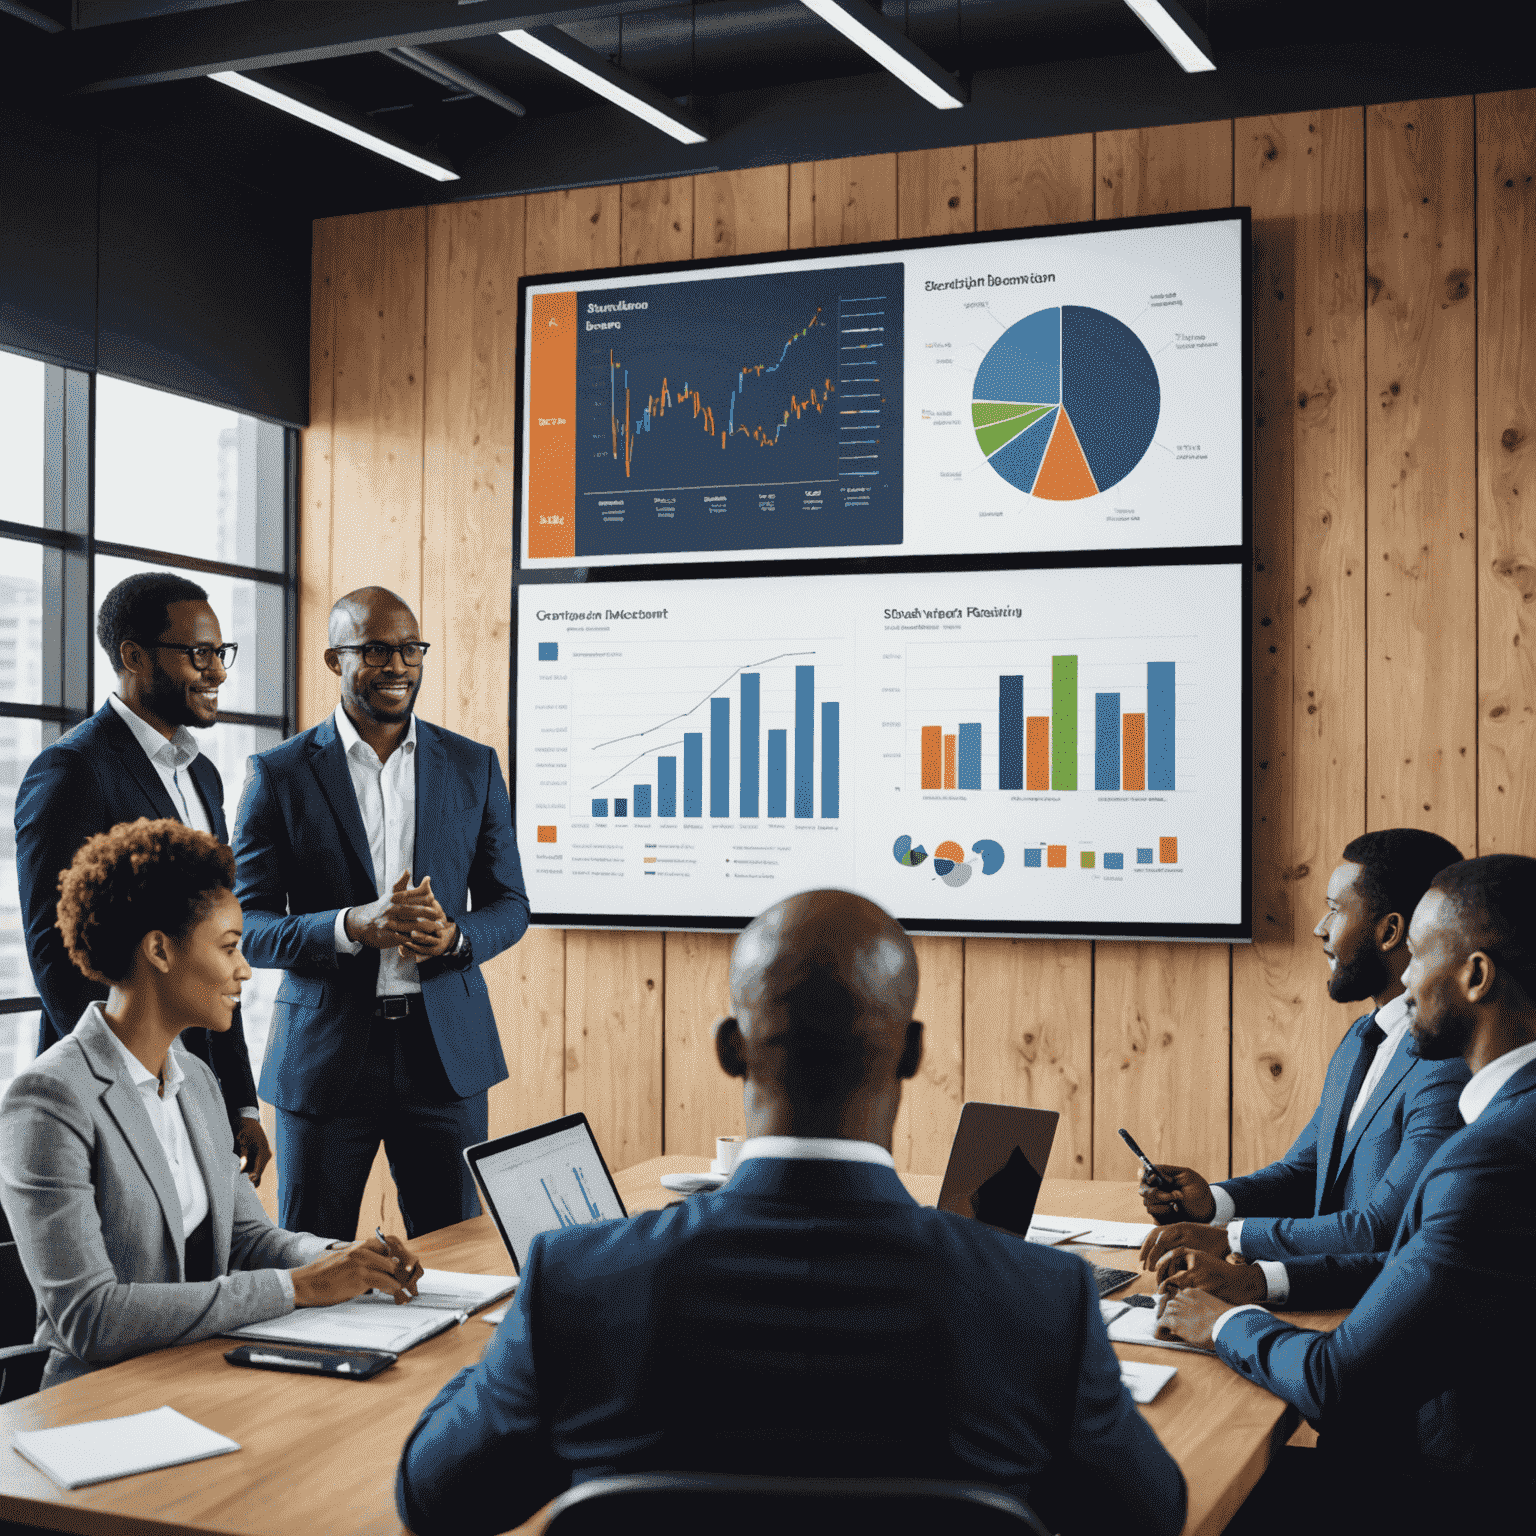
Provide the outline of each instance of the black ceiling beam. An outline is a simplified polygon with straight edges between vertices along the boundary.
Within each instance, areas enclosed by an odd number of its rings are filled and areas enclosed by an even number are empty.
[[[526,108],[514,98],[478,76],[428,51],[411,46],[386,50],[385,56],[446,88],[470,92],[519,117],[526,115]]]
[[[0,0],[0,12],[14,17],[49,33],[61,33],[67,30],[64,24],[54,17],[20,0]]]
[[[360,0],[268,0],[259,6],[229,5],[113,25],[71,35],[61,58],[65,87],[85,94],[199,77],[225,70],[247,72],[405,47],[424,47],[492,34],[506,29],[579,23],[602,17],[654,10],[657,0],[570,0],[552,5],[549,0],[476,0],[472,4],[449,5],[433,0],[410,3],[364,3]]]

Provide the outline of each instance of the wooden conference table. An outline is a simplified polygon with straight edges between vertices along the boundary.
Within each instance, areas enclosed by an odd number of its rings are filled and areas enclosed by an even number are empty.
[[[478,1360],[491,1336],[491,1328],[474,1318],[402,1355],[397,1366],[368,1382],[358,1383],[236,1369],[221,1359],[231,1342],[217,1339],[142,1356],[0,1408],[0,1519],[88,1536],[178,1536],[189,1532],[268,1536],[309,1530],[343,1536],[400,1536],[392,1490],[400,1448],[423,1407],[457,1370]],[[1114,1346],[1120,1357],[1176,1364],[1179,1373],[1143,1412],[1185,1474],[1190,1492],[1186,1536],[1217,1536],[1296,1424],[1294,1410],[1213,1358],[1147,1346]],[[59,1489],[12,1448],[12,1432],[141,1412],[165,1404],[238,1441],[243,1449],[228,1456],[68,1492]],[[487,1273],[510,1273],[508,1257],[488,1216],[431,1233],[415,1246],[430,1267]],[[1144,1214],[1130,1182],[1046,1180],[1037,1207],[1042,1214],[1138,1221]],[[656,1182],[663,1172],[703,1171],[708,1159],[673,1156],[647,1161],[614,1176],[629,1211],[657,1208],[674,1198]],[[937,1175],[903,1175],[907,1187],[920,1202],[935,1203],[942,1180]],[[1119,1269],[1137,1268],[1134,1250],[1080,1250]],[[1292,1314],[1307,1326],[1334,1327],[1344,1313]],[[1127,1291],[1153,1288],[1143,1275]],[[538,1516],[523,1531],[538,1530]]]

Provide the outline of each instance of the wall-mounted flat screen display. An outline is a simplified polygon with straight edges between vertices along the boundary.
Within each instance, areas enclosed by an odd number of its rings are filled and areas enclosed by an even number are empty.
[[[999,554],[1234,546],[1243,542],[1245,409],[1243,284],[1246,210],[728,262],[580,274],[521,282],[519,557],[524,571],[729,561]]]
[[[517,594],[515,819],[535,921],[560,926],[737,927],[781,897],[815,885],[856,889],[920,931],[1235,938],[1248,935],[1243,566],[1216,554],[1072,568],[962,569],[522,584]]]

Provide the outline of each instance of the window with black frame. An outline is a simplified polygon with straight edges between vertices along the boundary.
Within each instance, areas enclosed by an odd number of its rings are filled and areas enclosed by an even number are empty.
[[[232,822],[250,754],[279,743],[294,727],[296,431],[233,411],[102,375],[91,376],[0,350],[0,842],[0,1092],[33,1056],[40,1017],[26,950],[17,880],[14,816],[17,787],[37,752],[107,701],[117,677],[94,636],[99,602],[122,578],[143,570],[172,570],[203,587],[236,656],[220,689],[218,723],[195,738],[223,777],[226,815]],[[247,987],[243,1024],[257,1071],[279,974],[258,971]]]

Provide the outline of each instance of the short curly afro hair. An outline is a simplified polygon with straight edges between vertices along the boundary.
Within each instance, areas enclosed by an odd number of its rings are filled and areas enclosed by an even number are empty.
[[[174,819],[141,819],[120,824],[85,841],[59,879],[58,924],[73,964],[89,978],[108,985],[125,981],[132,969],[135,951],[146,934],[158,930],[181,940],[200,921],[219,891],[233,891],[235,866],[231,850],[212,836]]]
[[[145,643],[154,641],[169,626],[168,606],[175,601],[207,601],[206,589],[187,578],[168,571],[137,572],[116,584],[103,598],[98,611],[97,636],[115,672],[122,675],[121,645],[129,640]]]

